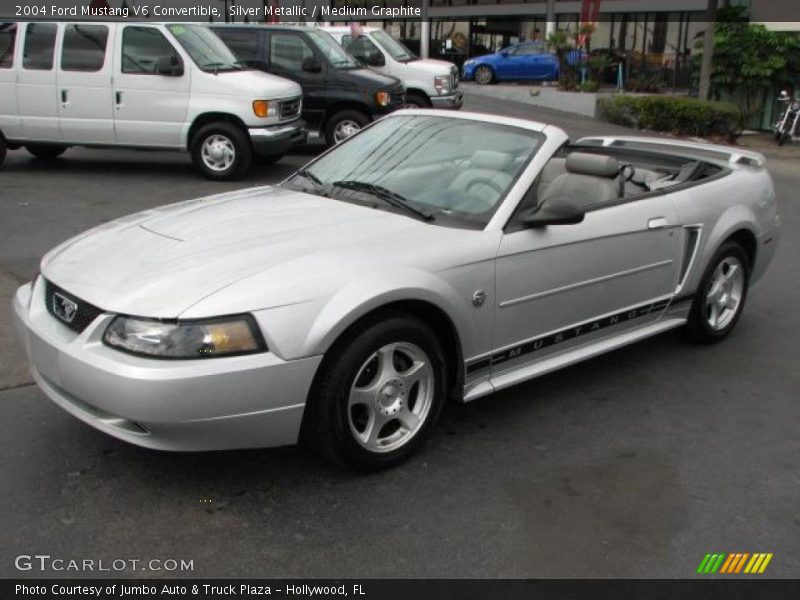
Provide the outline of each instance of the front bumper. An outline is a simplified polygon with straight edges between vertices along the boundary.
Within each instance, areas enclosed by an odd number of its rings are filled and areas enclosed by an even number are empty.
[[[80,334],[74,333],[49,314],[44,305],[44,281],[40,278],[32,291],[30,283],[18,289],[13,302],[14,319],[29,359],[33,377],[47,396],[62,408],[84,422],[112,436],[137,445],[160,450],[191,451],[280,446],[297,443],[307,394],[321,357],[284,361],[272,353],[199,360],[153,360],[125,354],[103,345],[102,334],[114,315],[102,314]]]
[[[463,105],[463,93],[458,90],[451,94],[444,96],[434,96],[430,97],[433,108],[446,109],[455,109],[453,110],[461,109]]]
[[[258,156],[280,155],[285,153],[292,147],[307,143],[308,131],[304,121],[298,119],[290,123],[265,127],[249,128],[248,131],[254,153]]]

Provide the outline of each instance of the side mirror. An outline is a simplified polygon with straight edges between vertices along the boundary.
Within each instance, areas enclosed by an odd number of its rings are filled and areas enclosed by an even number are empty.
[[[301,66],[302,71],[308,72],[315,73],[321,72],[322,66],[319,60],[315,57],[309,57],[304,59]]]
[[[570,200],[566,198],[554,197],[543,204],[542,206],[529,209],[523,212],[521,216],[521,220],[524,225],[531,228],[535,228],[544,227],[550,225],[561,225],[576,224],[582,222],[585,216],[585,212],[579,208]]]
[[[378,67],[385,66],[386,62],[385,58],[383,54],[379,52],[373,52],[368,55],[366,61],[369,66],[374,67]]]
[[[178,77],[182,76],[184,73],[184,69],[182,61],[178,56],[173,55],[159,58],[156,67],[156,73],[163,76]]]

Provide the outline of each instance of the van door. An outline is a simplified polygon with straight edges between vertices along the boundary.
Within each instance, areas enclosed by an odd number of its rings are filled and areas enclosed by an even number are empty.
[[[108,25],[94,24],[64,24],[58,74],[58,101],[60,129],[64,141],[75,143],[111,143],[115,140],[111,84],[112,58],[113,34]]]
[[[115,50],[113,94],[114,120],[117,143],[125,145],[180,148],[184,145],[182,137],[188,110],[191,82],[189,69],[185,67],[183,58],[158,26],[136,25],[126,25],[116,34]],[[158,74],[159,62],[174,65],[173,73]]]
[[[58,25],[51,23],[28,23],[24,28],[22,44],[22,56],[21,67],[18,71],[17,96],[17,103],[20,119],[20,140],[58,141],[62,139],[59,128],[57,94],[57,82],[55,64],[55,51],[58,34]]]
[[[16,79],[16,72],[14,68],[14,63],[17,32],[18,27],[16,23],[0,23],[0,130],[6,138],[14,139],[19,136],[20,121],[17,106],[17,97],[15,89]]]

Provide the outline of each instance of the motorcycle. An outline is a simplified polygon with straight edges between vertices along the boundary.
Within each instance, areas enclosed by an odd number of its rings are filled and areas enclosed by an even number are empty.
[[[786,107],[773,127],[775,138],[779,146],[783,146],[789,140],[796,140],[798,133],[797,128],[800,121],[800,98],[793,99],[784,89],[778,98],[778,102],[786,104]]]

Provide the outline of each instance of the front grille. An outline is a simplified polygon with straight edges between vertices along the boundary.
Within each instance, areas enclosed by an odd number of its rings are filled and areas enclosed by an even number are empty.
[[[279,114],[281,120],[287,120],[299,116],[301,107],[301,98],[297,98],[292,100],[281,101],[279,104]]]
[[[73,331],[80,333],[102,313],[100,309],[76,297],[46,280],[45,299],[47,310],[54,318]],[[76,305],[72,311],[72,304]]]

